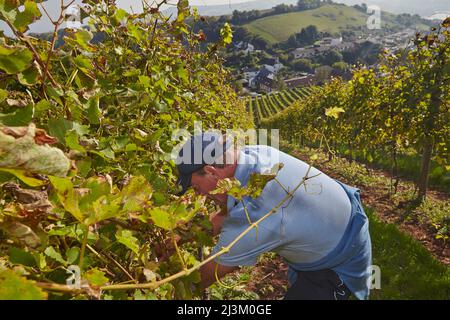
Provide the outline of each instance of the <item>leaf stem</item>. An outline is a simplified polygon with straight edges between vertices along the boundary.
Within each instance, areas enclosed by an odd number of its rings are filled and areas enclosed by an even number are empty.
[[[84,257],[87,243],[89,231],[89,227],[87,226],[86,226],[87,228],[85,233],[83,237],[81,249],[79,263],[80,268],[82,271],[83,267]]]

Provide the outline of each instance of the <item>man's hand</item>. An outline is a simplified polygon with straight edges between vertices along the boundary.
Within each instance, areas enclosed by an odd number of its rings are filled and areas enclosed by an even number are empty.
[[[213,236],[214,236],[220,233],[224,219],[226,218],[226,214],[227,214],[225,209],[223,209],[210,216],[210,221],[213,227]]]
[[[200,268],[201,279],[201,283],[202,289],[206,289],[207,288],[216,281],[215,272],[216,265],[218,266],[217,275],[219,279],[226,275],[227,274],[239,269],[239,267],[233,267],[225,266],[218,264],[214,261],[210,261],[204,265]]]

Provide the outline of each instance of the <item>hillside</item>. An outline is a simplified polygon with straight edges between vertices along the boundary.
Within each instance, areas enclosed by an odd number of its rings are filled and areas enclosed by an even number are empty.
[[[251,22],[245,25],[251,33],[260,35],[266,40],[271,43],[286,41],[291,35],[300,31],[301,29],[310,25],[315,25],[320,31],[324,31],[332,33],[339,33],[345,30],[366,27],[367,15],[354,8],[339,4],[332,5],[325,5],[319,8],[315,9],[297,12],[293,12],[266,17]],[[394,19],[395,15],[383,12],[382,17],[382,27],[391,27],[397,25]]]

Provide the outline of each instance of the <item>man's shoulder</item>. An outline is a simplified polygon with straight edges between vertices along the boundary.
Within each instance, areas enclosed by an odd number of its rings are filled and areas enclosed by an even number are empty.
[[[257,144],[259,145],[247,145],[243,146],[242,150],[249,150],[259,152],[264,151],[279,152],[283,152],[278,149],[268,145],[263,145]]]
[[[279,159],[287,155],[278,149],[274,147],[267,145],[246,145],[240,150],[245,154],[253,156],[254,160],[262,164],[269,163],[274,163],[279,162]]]

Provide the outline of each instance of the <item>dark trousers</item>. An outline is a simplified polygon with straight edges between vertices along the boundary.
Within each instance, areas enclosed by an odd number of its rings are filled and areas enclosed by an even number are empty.
[[[337,274],[332,270],[322,270],[318,271],[297,271],[297,280],[288,290],[284,298],[286,300],[347,300],[351,293],[350,291],[341,280]]]

